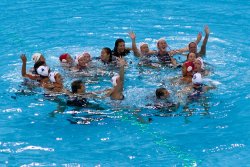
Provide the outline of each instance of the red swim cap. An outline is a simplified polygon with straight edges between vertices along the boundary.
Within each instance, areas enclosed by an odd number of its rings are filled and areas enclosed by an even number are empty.
[[[61,54],[59,58],[61,62],[62,62],[62,61],[67,59],[67,56],[71,56],[67,53],[63,53],[65,54]]]
[[[189,72],[193,71],[194,67],[194,63],[192,62],[185,62],[184,64],[186,68],[187,71]]]

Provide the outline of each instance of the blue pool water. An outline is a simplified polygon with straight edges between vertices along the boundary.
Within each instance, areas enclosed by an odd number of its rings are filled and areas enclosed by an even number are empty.
[[[96,0],[92,1],[78,1],[62,0],[57,2],[50,0],[45,1],[39,0],[8,1],[2,0],[0,4],[0,16],[1,20],[0,29],[0,68],[0,166],[250,166],[250,143],[249,136],[250,102],[249,37],[250,5],[248,1],[211,1],[207,2],[199,1],[142,1],[136,0],[128,2],[119,0],[113,2]],[[161,86],[168,86],[174,95],[178,88],[170,84],[169,79],[175,76],[182,75],[179,70],[165,68],[159,69],[141,68],[137,66],[138,61],[131,53],[126,60],[134,62],[126,69],[125,80],[125,100],[119,103],[106,100],[92,100],[106,109],[102,110],[80,109],[78,116],[87,116],[91,114],[86,112],[98,112],[102,115],[94,114],[97,119],[87,125],[78,125],[72,124],[66,119],[72,119],[72,108],[67,108],[63,114],[51,114],[60,105],[55,101],[44,97],[42,88],[30,89],[23,85],[23,79],[21,75],[21,61],[19,57],[21,53],[25,53],[29,59],[27,67],[32,67],[31,56],[33,52],[43,52],[50,67],[63,73],[65,85],[68,89],[73,78],[63,72],[58,61],[58,56],[65,51],[74,55],[87,50],[95,57],[99,56],[101,48],[105,46],[113,48],[116,38],[125,38],[127,47],[132,44],[126,32],[133,30],[137,36],[137,42],[148,42],[151,49],[156,49],[155,40],[165,36],[171,48],[181,48],[191,41],[195,40],[197,33],[202,30],[204,36],[203,27],[207,24],[210,28],[211,32],[207,46],[207,54],[205,60],[212,72],[209,78],[221,83],[216,89],[208,93],[203,103],[194,103],[189,106],[193,110],[191,115],[183,112],[183,106],[170,115],[157,116],[155,110],[145,107],[151,101],[155,89]],[[87,90],[100,90],[110,87],[109,77],[88,79]],[[141,123],[139,119],[147,120],[152,117],[152,123]],[[183,56],[176,56],[178,61],[184,61]]]

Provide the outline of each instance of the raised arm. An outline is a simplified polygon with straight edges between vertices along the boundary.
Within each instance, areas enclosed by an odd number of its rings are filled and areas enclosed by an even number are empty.
[[[119,92],[122,93],[123,92],[124,84],[124,67],[126,63],[124,59],[123,58],[119,58],[119,63],[120,67],[119,74],[120,78],[120,82],[118,82],[117,87]]]
[[[27,73],[26,75],[26,65],[27,59],[25,55],[26,54],[21,54],[20,59],[21,57],[22,63],[22,69],[21,73],[23,77],[26,77]]]
[[[136,44],[135,40],[136,36],[134,32],[129,32],[129,35],[132,41],[132,49],[134,53],[135,56],[140,57],[141,56],[140,52],[137,47]]]
[[[202,38],[202,33],[200,31],[197,36],[197,38],[195,42],[197,45],[198,45]]]
[[[199,56],[204,56],[206,53],[206,46],[210,32],[209,27],[206,25],[204,29],[204,30],[206,34],[202,44],[201,49],[199,53]]]
[[[119,76],[114,76],[112,79],[113,84],[113,88],[108,91],[106,95],[107,96],[111,96],[109,97],[113,100],[123,100],[124,98],[123,92],[124,82],[124,70],[125,60],[121,58],[118,58],[118,62],[120,66]]]
[[[187,46],[183,48],[170,51],[170,55],[181,54],[185,52],[188,52],[189,51],[189,47]],[[200,31],[197,35],[197,39],[196,39],[195,43],[198,45],[202,38],[202,35]]]
[[[22,68],[21,73],[23,77],[28,78],[34,80],[36,80],[40,78],[40,76],[39,75],[31,74],[27,74],[26,69],[27,58],[26,58],[25,54],[21,54],[20,59],[21,57],[22,63]]]

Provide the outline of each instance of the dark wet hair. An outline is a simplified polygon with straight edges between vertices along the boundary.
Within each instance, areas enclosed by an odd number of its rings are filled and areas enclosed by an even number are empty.
[[[195,42],[190,42],[188,46],[190,49],[190,45],[193,43],[197,46],[197,44]]]
[[[81,80],[75,80],[77,81],[73,81],[71,84],[72,93],[77,93],[77,90],[80,89],[83,83]]]
[[[102,48],[106,51],[109,56],[109,60],[108,61],[109,63],[112,62],[112,52],[110,48],[108,47],[106,47]]]
[[[119,38],[115,41],[115,46],[112,52],[113,56],[119,57],[123,57],[130,53],[130,51],[129,50],[125,48],[125,51],[121,53],[118,53],[117,49],[120,42],[121,44],[121,42],[125,43],[125,41],[123,39]]]
[[[156,89],[155,93],[157,98],[160,99],[163,95],[164,97],[164,91],[167,89],[165,88],[160,88]]]
[[[188,61],[188,60],[190,53],[189,54],[188,52],[186,61]]]
[[[35,63],[34,66],[35,73],[38,74],[37,71],[38,68],[43,65],[47,65],[46,64],[44,61],[39,61]]]
[[[37,69],[41,66],[45,65],[47,64],[43,61],[39,61],[35,63],[34,66],[34,74],[38,74],[39,75],[37,72]],[[41,78],[47,78],[47,76],[44,76],[40,75]],[[49,68],[49,72],[50,74],[50,70]]]

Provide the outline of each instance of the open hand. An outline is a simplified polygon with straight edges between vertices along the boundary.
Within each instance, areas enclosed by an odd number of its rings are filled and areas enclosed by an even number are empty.
[[[131,39],[135,39],[136,37],[135,33],[134,32],[130,32],[128,33]]]
[[[27,62],[27,58],[26,58],[25,54],[21,54],[20,59],[21,57],[22,62],[25,63]]]

